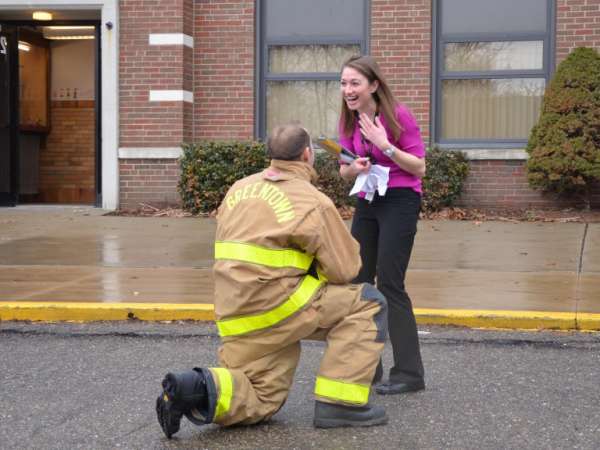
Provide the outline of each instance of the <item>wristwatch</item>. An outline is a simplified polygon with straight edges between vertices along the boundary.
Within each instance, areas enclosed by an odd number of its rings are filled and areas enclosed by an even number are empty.
[[[395,149],[395,148],[391,146],[383,150],[383,152],[387,157],[391,158],[394,153]]]

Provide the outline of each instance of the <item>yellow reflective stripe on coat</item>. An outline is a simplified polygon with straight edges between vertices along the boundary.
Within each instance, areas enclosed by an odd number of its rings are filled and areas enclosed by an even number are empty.
[[[221,337],[240,335],[270,327],[289,317],[304,307],[324,282],[324,280],[315,278],[310,275],[306,275],[302,280],[296,290],[288,299],[278,306],[264,313],[260,314],[216,321],[217,327]]]
[[[227,369],[221,368],[211,368],[211,371],[217,376],[220,392],[218,396],[215,414],[215,418],[221,417],[229,411],[233,394],[233,382],[231,373]]]
[[[217,241],[215,244],[215,260],[226,259],[248,262],[277,268],[290,267],[297,268],[303,270],[308,270],[313,260],[313,256],[294,249],[272,249],[252,244],[227,241]]]
[[[316,380],[315,389],[315,394],[319,396],[331,399],[359,405],[363,405],[368,402],[370,386],[366,385],[349,383],[318,376]]]

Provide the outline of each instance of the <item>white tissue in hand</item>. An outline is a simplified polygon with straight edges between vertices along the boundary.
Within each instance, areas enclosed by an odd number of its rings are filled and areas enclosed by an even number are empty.
[[[373,198],[376,190],[380,196],[384,196],[386,192],[389,178],[389,167],[378,165],[372,165],[370,169],[367,173],[362,173],[357,176],[355,183],[349,195],[353,195],[361,191],[365,193],[365,198],[370,202]]]

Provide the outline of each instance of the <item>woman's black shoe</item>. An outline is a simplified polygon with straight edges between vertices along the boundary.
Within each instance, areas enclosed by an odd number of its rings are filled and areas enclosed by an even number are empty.
[[[419,380],[421,381],[406,383],[395,383],[388,381],[380,384],[375,387],[376,392],[381,395],[391,395],[417,391],[425,389],[425,384],[423,380]]]

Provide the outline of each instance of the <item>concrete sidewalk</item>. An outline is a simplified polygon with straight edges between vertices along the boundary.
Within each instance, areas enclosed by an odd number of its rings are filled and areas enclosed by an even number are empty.
[[[0,320],[119,320],[133,317],[144,320],[208,320],[212,318],[212,258],[215,220],[207,218],[161,218],[104,216],[105,210],[85,207],[22,206],[15,208],[0,208]],[[600,224],[520,222],[421,221],[407,278],[407,286],[420,324],[449,324],[479,327],[600,330]]]

